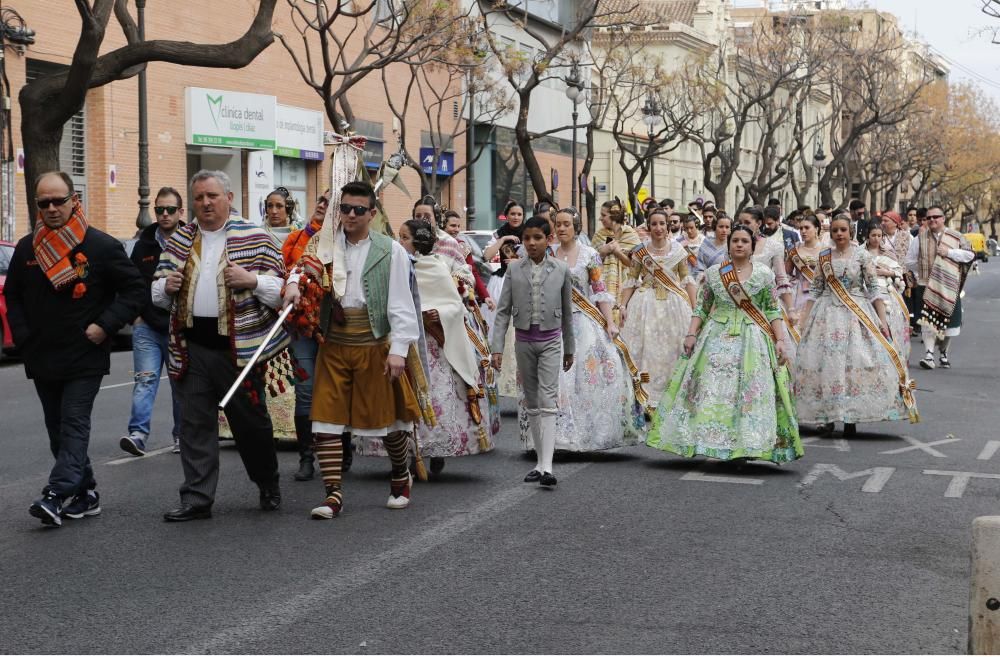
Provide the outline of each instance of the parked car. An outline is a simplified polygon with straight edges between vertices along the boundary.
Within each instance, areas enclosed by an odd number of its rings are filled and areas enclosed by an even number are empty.
[[[474,251],[478,249],[480,262],[483,260],[482,253],[493,238],[493,232],[486,230],[474,230],[470,231],[463,231],[460,235],[465,241],[471,245],[475,244]],[[490,273],[499,269],[501,262],[498,253],[489,263],[485,263],[490,267]]]
[[[7,311],[5,298],[3,292],[6,277],[15,246],[13,243],[6,241],[0,241],[0,345],[2,345],[2,354],[8,355],[12,353],[14,349],[14,345],[10,329],[7,318]]]

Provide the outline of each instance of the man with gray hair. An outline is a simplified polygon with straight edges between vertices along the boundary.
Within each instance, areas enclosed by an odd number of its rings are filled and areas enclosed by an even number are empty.
[[[181,506],[163,515],[168,523],[210,518],[218,480],[219,458],[217,406],[276,321],[284,275],[283,258],[266,232],[229,213],[233,197],[228,176],[224,172],[203,170],[192,176],[189,199],[197,221],[176,230],[162,253],[152,287],[152,303],[170,310],[167,365],[183,407],[180,447],[185,479],[180,489]],[[263,370],[255,367],[224,410],[249,478],[259,487],[261,508],[270,511],[278,509],[281,499],[272,426],[264,400]],[[260,364],[281,352],[289,341],[283,330],[266,346]]]

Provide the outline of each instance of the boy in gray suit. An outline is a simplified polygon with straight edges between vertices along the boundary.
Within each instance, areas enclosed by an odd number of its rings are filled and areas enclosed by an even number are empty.
[[[537,457],[537,466],[525,477],[524,482],[539,482],[544,486],[554,486],[558,482],[552,472],[558,392],[560,351],[564,371],[572,367],[575,344],[572,321],[572,282],[569,270],[565,263],[550,258],[547,254],[547,242],[551,230],[549,222],[541,217],[533,217],[525,223],[521,241],[527,256],[509,264],[497,309],[491,347],[494,368],[501,369],[506,332],[513,317],[515,332],[515,355],[522,382],[531,433]]]

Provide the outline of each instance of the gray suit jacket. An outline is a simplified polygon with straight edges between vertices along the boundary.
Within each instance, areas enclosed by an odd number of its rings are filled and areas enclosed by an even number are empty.
[[[491,350],[494,354],[504,352],[505,337],[511,321],[516,329],[526,330],[530,329],[531,299],[531,260],[524,257],[509,265],[498,304],[494,323]],[[545,262],[541,290],[541,330],[545,331],[562,327],[563,353],[568,356],[574,353],[575,343],[572,320],[572,280],[567,264],[547,256]]]

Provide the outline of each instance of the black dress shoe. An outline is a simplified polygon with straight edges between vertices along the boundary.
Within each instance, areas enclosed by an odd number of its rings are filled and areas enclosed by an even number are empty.
[[[536,470],[532,470],[524,477],[524,482],[530,483],[539,481],[542,477],[542,473]]]
[[[856,425],[851,423],[845,423],[844,427],[843,436],[846,438],[851,438],[856,436]]]
[[[184,522],[192,520],[211,518],[211,506],[195,506],[188,504],[182,504],[179,508],[166,512],[163,517],[166,522]]]
[[[260,486],[260,506],[262,510],[269,511],[275,511],[280,507],[281,499],[281,493],[278,484],[273,484],[272,486]]]
[[[555,486],[557,483],[557,479],[552,473],[546,472],[541,475],[540,480],[540,485],[545,486]]]

